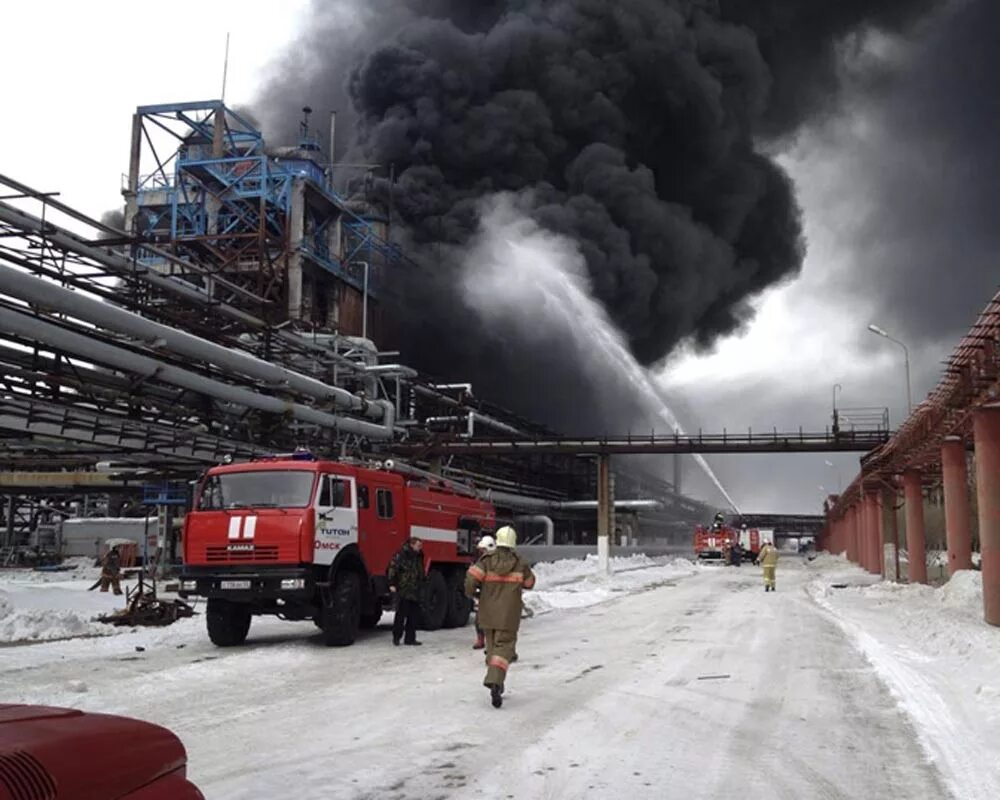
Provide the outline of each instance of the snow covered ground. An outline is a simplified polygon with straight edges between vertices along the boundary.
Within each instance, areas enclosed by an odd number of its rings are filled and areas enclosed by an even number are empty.
[[[163,629],[120,631],[106,637],[0,647],[0,702],[48,703],[131,715],[167,725],[188,747],[191,776],[211,800],[218,798],[529,798],[960,798],[1000,797],[1000,631],[984,625],[974,574],[962,575],[945,588],[869,586],[874,579],[840,559],[785,557],[778,571],[778,593],[763,593],[757,568],[704,567],[680,560],[622,558],[613,577],[597,577],[593,560],[538,565],[538,590],[528,597],[536,616],[524,621],[503,710],[490,708],[471,628],[422,634],[423,648],[392,647],[386,619],[350,649],[322,648],[311,624],[255,619],[247,647],[220,651],[207,642],[200,617]],[[17,583],[0,574],[0,588],[21,613],[33,607],[54,613],[67,602],[115,602],[110,596],[84,592],[87,578]]]
[[[106,626],[92,621],[93,617],[110,612],[123,605],[123,599],[112,594],[86,591],[98,578],[101,569],[92,566],[92,559],[75,559],[67,563],[74,568],[68,571],[48,572],[19,569],[0,569],[0,647],[14,643],[42,641],[75,637],[106,635],[112,631]]]
[[[956,798],[994,800],[1000,796],[1000,632],[984,622],[981,573],[961,570],[939,588],[876,582],[860,569],[839,558],[824,557],[816,567],[821,577],[807,585],[811,597],[827,610],[865,656],[915,724],[923,748],[938,767]],[[831,588],[831,584],[847,583],[846,589]]]

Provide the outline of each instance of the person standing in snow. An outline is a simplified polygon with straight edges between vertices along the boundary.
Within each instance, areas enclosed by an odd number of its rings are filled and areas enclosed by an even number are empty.
[[[762,565],[765,591],[776,591],[776,566],[778,562],[778,550],[772,543],[765,543],[759,553],[757,561]]]
[[[479,592],[479,623],[484,631],[487,671],[483,684],[490,690],[492,704],[496,708],[501,708],[505,677],[510,664],[515,658],[517,637],[523,608],[522,591],[533,589],[535,577],[530,568],[516,553],[516,530],[506,525],[496,532],[496,549],[480,558],[467,572],[464,591],[471,598]]]
[[[120,583],[120,573],[121,559],[118,545],[114,545],[105,556],[102,562],[102,570],[99,583],[101,592],[107,592],[109,587],[112,587],[114,595],[122,595]]]
[[[387,573],[389,588],[395,599],[395,616],[393,624],[393,645],[399,645],[402,638],[404,645],[418,646],[423,644],[416,640],[417,617],[420,613],[422,593],[426,577],[422,552],[422,540],[411,536],[391,560]]]
[[[479,620],[478,598],[475,599],[477,605],[475,619],[475,623],[476,639],[472,649],[478,650],[485,648],[485,636]],[[496,548],[496,542],[492,536],[486,535],[482,537],[477,546],[480,558],[485,555],[494,552]]]

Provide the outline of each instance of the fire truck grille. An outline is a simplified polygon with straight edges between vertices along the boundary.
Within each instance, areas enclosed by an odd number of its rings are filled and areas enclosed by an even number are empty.
[[[233,546],[207,546],[205,561],[212,563],[226,562],[249,563],[277,561],[279,557],[277,545],[262,545],[252,546],[252,549],[237,549]]]

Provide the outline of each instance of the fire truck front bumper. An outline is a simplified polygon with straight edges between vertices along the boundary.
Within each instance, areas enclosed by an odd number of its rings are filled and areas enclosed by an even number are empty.
[[[222,598],[243,602],[272,599],[297,600],[307,600],[312,597],[315,587],[313,576],[309,569],[290,567],[243,567],[239,569],[230,568],[222,571],[212,567],[201,568],[188,566],[184,568],[179,580],[179,597],[184,598],[193,597]]]

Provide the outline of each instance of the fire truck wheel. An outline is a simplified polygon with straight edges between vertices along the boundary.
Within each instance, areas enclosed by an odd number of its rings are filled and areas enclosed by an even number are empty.
[[[441,571],[433,568],[429,573],[422,606],[421,621],[421,627],[425,630],[437,630],[444,625],[449,603],[447,582]]]
[[[354,643],[360,623],[361,587],[357,573],[346,571],[342,571],[338,573],[334,587],[329,597],[330,604],[323,603],[320,612],[320,622],[324,643],[328,646],[346,646]]]
[[[362,614],[360,618],[360,626],[362,629],[371,630],[376,628],[382,617],[382,609],[380,609]]]
[[[213,644],[220,647],[227,647],[240,645],[245,641],[251,624],[251,614],[248,606],[221,599],[213,598],[208,600],[206,616],[207,629],[209,637]]]
[[[472,609],[472,600],[465,595],[464,586],[464,574],[462,570],[454,569],[447,578],[448,592],[448,608],[443,627],[450,628],[462,627],[467,625]]]

